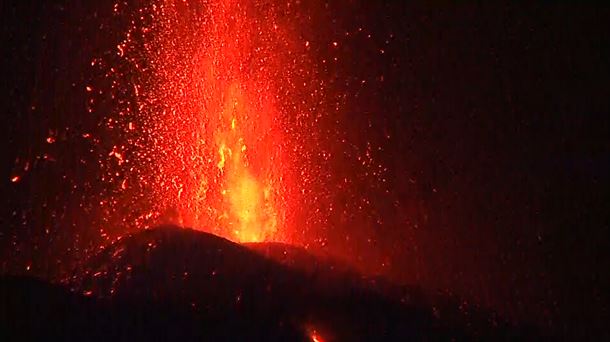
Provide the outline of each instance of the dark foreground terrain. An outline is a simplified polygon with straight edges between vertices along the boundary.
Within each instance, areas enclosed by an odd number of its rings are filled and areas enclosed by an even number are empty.
[[[280,244],[257,244],[242,246],[212,235],[192,230],[168,226],[146,231],[123,239],[105,249],[88,261],[64,284],[51,284],[41,280],[21,277],[2,277],[0,284],[0,340],[16,339],[127,340],[281,340],[297,341],[493,339],[535,338],[533,331],[509,325],[492,313],[461,305],[457,299],[425,295],[415,288],[397,287],[377,279],[363,278],[330,258],[316,257],[301,249]]]

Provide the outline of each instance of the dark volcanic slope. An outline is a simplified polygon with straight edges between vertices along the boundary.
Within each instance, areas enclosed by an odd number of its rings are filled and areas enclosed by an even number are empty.
[[[132,235],[108,247],[86,263],[76,274],[70,287],[74,293],[70,294],[67,290],[26,279],[5,279],[2,283],[2,322],[16,322],[20,325],[6,324],[4,331],[32,329],[43,336],[50,332],[52,337],[85,336],[92,338],[125,338],[184,339],[311,340],[313,332],[323,340],[392,340],[442,338],[501,338],[516,337],[517,330],[498,323],[493,316],[475,312],[449,302],[429,301],[415,291],[382,286],[366,280],[297,249],[282,254],[292,257],[279,263],[262,255],[290,248],[276,244],[245,247],[212,235],[188,229],[166,226]]]

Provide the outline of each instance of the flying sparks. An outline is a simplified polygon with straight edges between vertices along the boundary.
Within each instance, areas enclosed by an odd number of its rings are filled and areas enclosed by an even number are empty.
[[[288,22],[280,17],[278,8],[236,1],[223,0],[212,2],[162,2],[140,9],[121,43],[117,45],[117,63],[90,63],[110,69],[106,76],[112,79],[112,92],[117,99],[117,114],[108,120],[107,126],[122,129],[121,135],[128,137],[128,144],[113,147],[107,156],[115,158],[102,163],[108,171],[107,181],[113,186],[122,185],[112,196],[116,204],[129,207],[135,221],[140,228],[167,221],[208,231],[239,242],[289,239],[289,225],[307,182],[305,162],[299,163],[299,148],[296,139],[294,124],[306,107],[313,108],[323,94],[323,88],[317,89],[315,95],[309,95],[308,84],[314,84],[303,45],[290,30]],[[126,78],[131,79],[132,84],[127,92],[124,86]],[[146,204],[142,199],[144,192],[152,197]],[[126,184],[137,184],[135,189],[127,189]],[[121,5],[117,4],[114,11],[120,11]],[[295,98],[300,94],[307,94],[301,99]],[[94,89],[87,85],[87,93]]]
[[[375,243],[376,227],[383,224],[374,200],[388,197],[385,166],[374,159],[383,151],[379,145],[382,131],[372,126],[374,112],[350,112],[349,99],[354,99],[373,81],[353,77],[341,68],[349,52],[349,41],[358,39],[369,45],[371,35],[359,26],[345,27],[345,32],[320,34],[332,10],[319,4],[300,2],[258,2],[225,0],[203,1],[153,1],[146,3],[117,2],[103,25],[112,28],[102,49],[87,65],[92,75],[80,90],[86,98],[86,111],[99,120],[97,126],[80,132],[81,143],[89,146],[97,164],[84,183],[92,198],[77,199],[78,205],[87,210],[81,217],[97,236],[87,235],[86,254],[128,233],[168,223],[209,232],[237,242],[278,241],[315,249],[331,246],[334,253],[353,256],[353,241],[362,242],[364,250]],[[56,141],[47,148],[60,149],[66,140],[58,131],[49,132]],[[370,259],[373,268],[386,264]]]

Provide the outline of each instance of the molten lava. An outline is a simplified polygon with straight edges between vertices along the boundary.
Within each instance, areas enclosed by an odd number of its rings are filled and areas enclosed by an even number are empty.
[[[277,229],[277,217],[280,203],[275,202],[274,189],[273,168],[277,167],[272,160],[264,159],[275,148],[270,144],[257,144],[255,139],[250,138],[252,130],[256,123],[250,122],[248,126],[244,127],[237,122],[237,118],[247,123],[250,116],[256,117],[256,113],[251,113],[251,100],[242,96],[238,84],[230,87],[224,103],[221,116],[222,122],[215,133],[215,143],[218,148],[218,173],[221,197],[220,208],[222,208],[218,223],[232,239],[243,242],[248,241],[260,241],[273,237]],[[253,163],[249,161],[246,141],[267,153]],[[206,193],[207,182],[203,181],[201,185],[201,192]],[[258,161],[257,175],[250,170]],[[271,107],[266,115],[277,115]],[[246,140],[247,135],[250,139]]]
[[[373,158],[383,150],[364,138],[359,130],[367,116],[347,112],[348,93],[341,90],[342,85],[352,84],[363,90],[368,81],[341,79],[338,71],[345,58],[340,40],[371,37],[360,26],[329,36],[319,32],[321,24],[326,23],[327,7],[321,4],[300,2],[215,0],[211,1],[152,1],[149,5],[118,3],[114,6],[115,21],[107,26],[120,28],[120,37],[109,52],[91,61],[92,69],[103,73],[104,78],[85,86],[91,113],[101,113],[103,130],[100,137],[87,136],[102,152],[100,159],[102,190],[97,201],[100,220],[96,224],[104,243],[133,231],[167,223],[203,230],[239,242],[279,241],[313,248],[327,246],[330,240],[346,245],[358,240],[367,249],[374,241],[375,227],[384,223],[371,198],[385,198],[389,193],[386,188],[385,167]],[[365,237],[355,236],[364,228],[374,232]],[[346,247],[343,254],[352,255],[352,249]]]
[[[294,98],[304,86],[295,82],[308,72],[306,58],[297,63],[295,58],[305,46],[297,41],[278,16],[278,8],[238,1],[220,0],[211,2],[162,1],[140,10],[131,24],[124,41],[117,45],[117,54],[121,61],[118,68],[112,66],[109,75],[116,78],[112,85],[115,94],[129,75],[133,91],[121,94],[125,101],[118,101],[119,119],[110,122],[121,127],[129,138],[129,144],[113,147],[110,155],[117,159],[107,166],[110,182],[122,184],[113,206],[119,203],[131,208],[137,227],[147,227],[163,221],[199,228],[239,242],[273,240],[287,240],[290,234],[286,228],[294,207],[298,206],[302,186],[295,183],[295,172],[305,173],[295,157],[298,148],[291,147],[291,123],[299,113],[295,111],[309,102]],[[142,198],[143,193],[154,194],[147,204]],[[123,176],[115,172],[117,163],[122,166]],[[135,189],[127,189],[127,184],[134,184]]]

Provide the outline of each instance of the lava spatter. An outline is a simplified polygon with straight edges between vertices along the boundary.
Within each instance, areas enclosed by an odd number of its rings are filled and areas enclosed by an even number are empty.
[[[279,7],[238,1],[221,0],[210,2],[161,1],[137,10],[121,43],[117,45],[118,65],[106,64],[114,93],[120,94],[115,116],[108,119],[108,125],[118,126],[128,140],[126,144],[114,146],[103,166],[108,170],[108,181],[116,190],[112,195],[114,207],[127,206],[137,228],[144,228],[162,222],[171,222],[204,230],[238,241],[291,240],[290,225],[309,177],[305,161],[299,162],[298,129],[294,123],[319,102],[324,90],[321,86],[305,97],[298,95],[310,92],[311,84],[321,83],[311,77],[314,73],[304,53],[306,47],[291,30],[287,20],[280,18]],[[120,11],[123,5],[117,4],[114,11]],[[129,224],[129,219],[123,218],[121,224]]]

